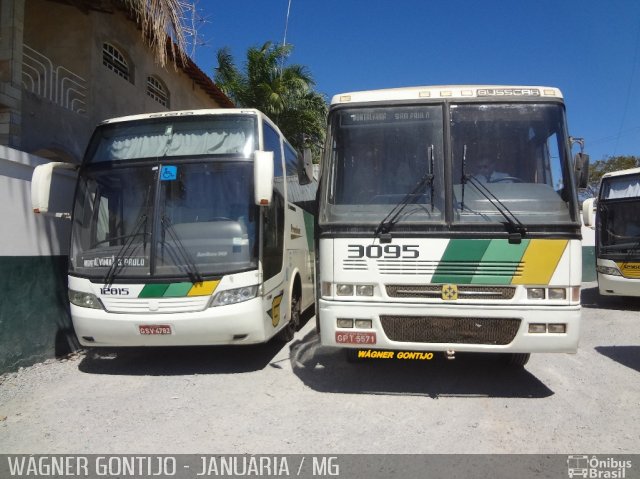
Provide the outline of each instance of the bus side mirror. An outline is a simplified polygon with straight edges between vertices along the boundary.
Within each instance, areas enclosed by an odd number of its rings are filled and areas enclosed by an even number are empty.
[[[274,183],[274,153],[269,151],[255,151],[254,156],[254,194],[255,204],[261,206],[267,206],[271,205]]]
[[[53,174],[55,169],[70,170],[77,170],[78,166],[73,164],[62,162],[52,162],[40,165],[33,170],[31,185],[31,200],[33,212],[39,214],[50,214],[64,218],[71,218],[71,214],[67,212],[50,212],[50,201],[52,190],[52,185],[56,180]],[[56,189],[54,184],[53,190]]]
[[[595,226],[595,213],[594,208],[595,198],[590,198],[583,201],[582,210],[583,222],[584,226],[592,227]]]
[[[300,185],[305,185],[310,184],[313,180],[313,166],[311,150],[309,148],[305,148],[302,155],[298,157],[298,177]]]
[[[585,188],[588,186],[589,176],[589,155],[581,152],[575,154],[574,161],[574,171],[576,180],[576,184],[577,188]]]

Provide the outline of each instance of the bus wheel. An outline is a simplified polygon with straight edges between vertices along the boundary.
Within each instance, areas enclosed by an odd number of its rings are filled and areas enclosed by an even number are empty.
[[[508,366],[516,368],[522,368],[526,365],[530,358],[530,353],[510,353],[505,355],[505,361]]]
[[[293,296],[291,302],[290,320],[286,326],[278,333],[278,337],[281,341],[286,342],[291,341],[294,337],[295,333],[298,329],[300,325],[301,310],[300,301],[298,296]]]

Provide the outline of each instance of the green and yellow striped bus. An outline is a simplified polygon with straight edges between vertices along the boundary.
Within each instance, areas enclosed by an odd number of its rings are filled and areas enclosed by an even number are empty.
[[[331,102],[326,147],[321,169],[317,237],[318,248],[318,293],[317,322],[322,344],[344,348],[417,351],[472,352],[502,353],[513,364],[524,365],[532,352],[576,352],[580,330],[581,226],[577,203],[575,175],[562,93],[556,88],[537,86],[438,86],[355,92],[336,95]]]

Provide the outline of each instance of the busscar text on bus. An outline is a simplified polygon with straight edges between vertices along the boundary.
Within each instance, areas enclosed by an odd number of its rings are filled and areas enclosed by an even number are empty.
[[[352,354],[359,350],[443,351],[451,358],[456,351],[499,353],[512,364],[525,365],[531,352],[576,352],[580,330],[581,228],[576,191],[587,180],[588,158],[581,150],[572,161],[563,96],[557,88],[537,86],[489,86],[433,86],[344,93],[333,97],[329,111],[327,139],[320,176],[317,236],[318,253],[316,318],[322,344],[346,349]]]
[[[640,296],[640,167],[604,174],[601,181],[597,199],[591,198],[583,202],[583,219],[585,226],[595,226],[596,268],[599,291],[601,295]]]
[[[160,346],[262,343],[277,335],[288,341],[299,326],[301,313],[314,303],[313,217],[309,212],[317,191],[310,164],[297,154],[271,120],[255,109],[211,109],[139,115],[108,120],[97,126],[80,166],[52,162],[36,167],[32,180],[32,202],[34,211],[72,219],[68,283],[72,321],[80,343],[86,347]],[[50,194],[59,169],[77,170],[77,183],[72,214],[49,211]]]

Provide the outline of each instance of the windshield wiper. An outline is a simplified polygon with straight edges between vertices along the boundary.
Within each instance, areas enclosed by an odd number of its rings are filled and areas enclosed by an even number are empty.
[[[527,232],[526,228],[512,212],[481,182],[471,175],[467,175],[465,171],[466,167],[467,147],[466,143],[463,148],[462,175],[461,181],[462,185],[461,209],[464,211],[464,201],[465,185],[467,182],[474,186],[478,192],[488,200],[491,204],[505,219],[508,225],[508,237],[509,243],[520,243]]]
[[[131,234],[115,238],[111,238],[110,240],[127,238],[127,242],[123,244],[118,253],[114,256],[111,264],[105,276],[104,280],[106,285],[110,286],[113,282],[117,273],[121,270],[123,266],[122,261],[124,257],[129,251],[129,249],[133,243],[134,238],[141,235],[145,238],[151,233],[140,231],[143,226],[146,226],[147,218],[147,214],[142,214],[139,219]],[[146,241],[144,241],[142,246],[146,246]],[[96,243],[96,245],[106,241],[107,240]]]
[[[176,257],[176,251],[181,256],[188,275],[192,283],[199,283],[203,281],[203,278],[191,256],[180,239],[168,217],[163,215],[161,219],[161,224],[164,230],[168,232],[170,237],[174,243],[175,247],[163,239],[162,244],[168,247],[169,254],[176,265],[181,267],[179,260],[181,258]]]
[[[433,169],[433,144],[428,149],[428,154],[429,168],[427,172],[418,182],[413,189],[403,197],[381,221],[376,228],[374,232],[374,237],[378,236],[380,239],[380,243],[390,243],[392,238],[390,233],[394,226],[399,220],[401,214],[408,205],[414,203],[418,196],[418,191],[426,185],[430,187],[430,192],[431,210],[434,211],[434,195],[433,182],[434,178]]]

